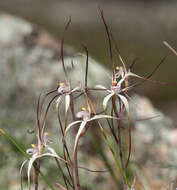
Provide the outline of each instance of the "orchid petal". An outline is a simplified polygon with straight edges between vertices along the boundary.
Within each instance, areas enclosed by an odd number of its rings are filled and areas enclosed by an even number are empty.
[[[107,88],[101,85],[96,85],[95,87],[99,89],[105,89],[106,91]]]
[[[90,104],[88,104],[88,111],[90,116],[91,110]],[[89,116],[89,117],[91,117]]]
[[[27,174],[28,180],[28,184],[29,190],[31,189],[30,186],[30,175],[31,169],[35,160],[38,158],[35,157],[33,157],[29,160]]]
[[[29,160],[28,169],[27,174],[28,178],[28,182],[29,188],[30,190],[30,175],[31,169],[35,160],[42,157],[47,156],[58,158],[60,160],[66,163],[67,163],[64,159],[58,156],[55,151],[48,147],[52,153],[45,153],[40,155],[34,156]]]
[[[105,111],[107,107],[107,104],[109,100],[115,93],[116,92],[113,92],[109,94],[104,98],[103,103],[103,107]]]
[[[34,148],[30,148],[26,150],[26,152],[28,155],[32,155],[34,152]]]
[[[65,114],[67,114],[70,104],[70,95],[68,93],[65,97]]]
[[[65,131],[64,138],[65,138],[68,131],[73,125],[77,124],[82,122],[82,120],[77,120],[79,121],[75,121],[71,123],[67,126]]]
[[[56,154],[50,153],[46,153],[36,156],[36,159],[39,158],[46,156],[54,157],[57,158],[62,161],[67,162],[65,160]]]
[[[76,114],[77,119],[78,118],[82,118],[82,120],[86,120],[90,119],[90,115],[91,109],[90,112],[87,110],[83,111],[81,111]]]
[[[45,156],[46,154],[50,154],[49,157],[50,155],[53,155],[53,157],[55,157],[61,160],[61,161],[66,162],[67,161],[57,155],[57,153],[55,152],[55,150],[52,148],[48,146],[45,147],[51,152],[51,154],[50,153],[45,153]],[[43,155],[44,155],[44,154]]]
[[[118,83],[117,85],[121,86],[121,84],[125,81],[126,77],[123,77]]]
[[[82,121],[77,134],[75,140],[74,151],[75,153],[76,148],[79,138],[79,137],[86,125],[88,121],[86,120],[87,121]]]
[[[45,147],[54,155],[58,155],[57,154],[54,149],[48,146]]]
[[[119,78],[121,76],[123,78],[125,74],[124,73],[123,67],[121,66],[119,71],[120,72],[116,73],[116,78]]]
[[[124,81],[125,81],[127,77],[131,76],[143,79],[144,78],[131,72],[128,72],[118,83],[120,86],[123,82]]]
[[[88,120],[88,121],[92,121],[93,120],[105,118],[112,119],[118,119],[118,118],[107,115],[97,115],[95,116]]]
[[[123,103],[128,114],[129,114],[129,104],[127,98],[119,94],[118,95],[119,97]]]
[[[29,160],[25,160],[22,164],[20,168],[20,172],[21,180],[21,190],[23,190],[22,177],[22,171],[24,166],[27,162]]]
[[[56,108],[58,109],[59,106],[61,102],[62,98],[62,96],[59,96],[57,100],[56,101]]]
[[[20,168],[20,175],[22,172],[22,170],[24,166],[28,160],[25,160],[22,164]]]
[[[118,119],[118,118],[107,115],[97,115],[93,117],[92,118],[85,121],[82,121],[77,134],[75,139],[74,152],[76,151],[76,148],[79,138],[80,135],[84,129],[87,123],[87,122],[98,119],[105,118],[114,119]]]
[[[120,92],[124,92],[132,88],[133,86],[134,85],[126,87],[125,88],[120,91]]]
[[[126,76],[126,77],[131,76],[133,76],[139,78],[144,78],[131,72],[128,72]]]
[[[70,92],[74,92],[81,89],[80,87],[76,87]]]

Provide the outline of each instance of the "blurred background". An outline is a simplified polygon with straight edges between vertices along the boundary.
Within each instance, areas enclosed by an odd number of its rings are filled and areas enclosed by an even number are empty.
[[[119,47],[121,54],[125,60],[126,64],[129,65],[137,58],[137,62],[132,71],[142,76],[147,76],[164,57],[167,56],[164,62],[151,79],[169,83],[166,85],[155,84],[148,82],[141,87],[137,88],[135,92],[139,93],[148,97],[152,101],[154,106],[160,109],[164,113],[169,116],[176,122],[177,104],[177,58],[168,48],[163,45],[163,41],[166,41],[177,50],[177,0],[96,0],[20,0],[0,0],[0,12],[10,14],[22,18],[43,30],[48,31],[53,37],[55,42],[55,46],[59,45],[62,33],[70,15],[72,22],[65,38],[65,44],[76,52],[84,52],[81,44],[85,44],[89,50],[89,55],[109,69],[109,54],[108,43],[104,26],[99,14],[98,7],[104,10],[104,16],[114,35]],[[8,79],[12,85],[4,83],[6,76],[1,74],[0,86],[7,85],[7,92],[0,90],[6,98],[4,103],[1,98],[1,106],[9,105],[9,110],[2,110],[1,116],[1,126],[14,126],[31,128],[30,126],[35,117],[34,109],[27,115],[22,116],[22,112],[16,113],[15,117],[12,119],[14,112],[18,112],[17,109],[21,110],[20,103],[25,105],[26,109],[30,107],[34,108],[37,97],[39,93],[36,93],[36,97],[30,99],[30,91],[27,97],[22,96],[28,92],[19,86],[16,90],[12,87],[13,79]],[[43,83],[51,83],[46,80],[42,81],[40,78],[38,86],[43,85]],[[10,76],[14,69],[13,64],[10,65]],[[21,138],[20,143],[23,138],[18,132],[16,136]],[[26,65],[24,75],[27,73],[28,67]],[[6,154],[3,159],[6,164],[7,160]],[[2,146],[0,151],[4,151],[6,147]],[[17,73],[18,77],[23,75],[20,75],[24,73]],[[46,74],[49,67],[46,66]],[[13,58],[9,63],[13,63]],[[12,133],[14,129],[10,129]],[[41,73],[41,78],[44,73]],[[46,57],[43,58],[45,62]],[[22,78],[18,80],[23,80],[23,76]],[[121,64],[119,62],[115,64]]]

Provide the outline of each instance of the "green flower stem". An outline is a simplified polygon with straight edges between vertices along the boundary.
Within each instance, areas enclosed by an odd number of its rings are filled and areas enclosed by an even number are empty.
[[[0,133],[12,143],[13,143],[16,148],[29,160],[30,160],[30,158],[27,153],[22,149],[24,148],[21,148],[19,144],[17,144],[15,140],[10,136],[2,129],[0,127]],[[40,170],[36,164],[37,163],[33,163],[34,168],[37,170],[45,182],[47,183],[51,190],[55,190],[53,186],[48,180],[46,177]]]
[[[100,124],[99,125],[100,129],[104,137],[105,141],[109,148],[115,160],[117,165],[120,172],[127,184],[130,189],[131,187],[131,185],[126,176],[125,173],[122,168],[119,160],[117,156],[116,157],[116,153],[115,153],[111,144],[105,132],[104,131],[104,130]]]
[[[114,181],[117,185],[118,186],[120,186],[120,183],[115,174],[113,169],[112,168],[111,164],[110,164],[106,155],[102,149],[101,145],[99,144],[100,143],[96,144],[96,147],[99,153],[103,160],[103,161],[110,173],[110,174],[112,177]]]

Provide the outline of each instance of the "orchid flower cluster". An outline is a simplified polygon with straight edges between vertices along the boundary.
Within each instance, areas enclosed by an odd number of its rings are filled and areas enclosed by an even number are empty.
[[[77,154],[79,150],[79,141],[81,137],[86,139],[87,129],[90,127],[94,126],[93,121],[96,122],[101,134],[108,147],[111,152],[118,170],[122,178],[123,190],[134,189],[135,183],[130,182],[130,180],[127,176],[127,170],[131,154],[131,138],[130,115],[129,102],[130,96],[129,94],[132,89],[150,78],[151,74],[146,77],[142,77],[131,72],[132,65],[127,69],[118,49],[112,34],[109,29],[105,21],[102,10],[100,11],[103,22],[105,26],[109,42],[110,52],[110,60],[113,70],[109,86],[107,87],[98,84],[91,87],[87,85],[88,71],[89,62],[88,59],[88,49],[84,46],[86,54],[85,81],[84,86],[80,86],[72,87],[71,82],[71,78],[73,81],[73,76],[69,77],[65,66],[63,54],[64,35],[71,21],[70,19],[66,27],[61,42],[61,57],[63,69],[65,76],[64,81],[60,81],[59,85],[55,89],[47,92],[41,100],[41,95],[38,100],[37,113],[37,144],[32,144],[32,148],[27,149],[26,153],[31,157],[23,163],[21,169],[28,160],[28,183],[30,189],[30,177],[32,168],[34,168],[34,180],[35,190],[38,190],[38,183],[40,171],[40,160],[45,156],[49,156],[54,158],[63,177],[63,184],[60,182],[55,183],[56,188],[63,190],[73,189],[74,190],[82,190],[79,177],[79,171],[80,167]],[[62,135],[63,156],[59,155],[54,149],[49,146],[49,136],[50,134],[47,130],[46,121],[49,110],[54,101],[56,104],[56,108],[60,130]],[[94,91],[99,91],[104,93],[102,104],[102,110],[97,111],[89,95]],[[124,155],[121,126],[121,120],[127,121],[127,126],[128,134],[125,138],[128,136],[128,153]],[[112,42],[115,42],[114,46],[118,54],[121,65],[117,66],[113,63],[112,54]],[[69,149],[67,144],[68,134],[73,129],[74,133],[73,150]],[[74,112],[78,107],[78,102],[81,95],[85,102],[78,112]],[[132,76],[141,80],[139,83],[131,84],[130,80]],[[100,121],[104,119],[107,123],[107,128],[103,127]],[[43,108],[47,98],[49,100],[45,110]],[[112,146],[112,141],[116,142],[116,148]],[[54,189],[52,183],[49,188]],[[63,104],[65,112],[63,112]],[[42,112],[44,112],[42,120]],[[68,119],[72,118],[72,122]],[[110,109],[107,109],[109,105]],[[71,117],[68,117],[70,113]]]

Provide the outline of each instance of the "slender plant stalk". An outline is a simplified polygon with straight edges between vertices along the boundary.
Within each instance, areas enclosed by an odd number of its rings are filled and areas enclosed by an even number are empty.
[[[69,152],[65,141],[63,141],[63,150],[64,158],[66,161],[68,157],[69,159],[70,164],[71,162],[71,160]],[[63,138],[64,136],[64,131],[62,123],[60,116],[59,108],[58,106],[57,113],[58,119],[60,128],[62,133]],[[72,184],[73,190],[74,190],[74,180],[69,168],[67,163],[65,163],[66,168],[69,176],[72,182]],[[67,153],[67,157],[66,155]]]
[[[69,17],[69,20],[66,26],[65,27],[62,37],[61,42],[61,55],[60,55],[62,62],[63,70],[65,75],[66,83],[67,81],[67,74],[66,69],[64,63],[64,52],[63,48],[64,44],[65,34],[71,22],[71,17]]]
[[[120,124],[120,120],[117,121],[118,135],[118,139],[119,153],[121,166],[125,173],[126,173],[125,165],[124,163],[123,156],[122,147],[121,132]],[[115,102],[115,98],[117,97],[113,96],[112,99],[112,104],[114,112],[117,118],[118,118],[120,117],[117,110]],[[123,178],[123,182],[124,188],[125,190],[127,189],[127,185],[129,184],[126,184],[126,180],[124,179]],[[121,104],[119,102],[119,104],[121,108]]]
[[[78,142],[80,141],[78,141],[75,149],[74,156],[74,168],[75,174],[76,186],[76,190],[81,190],[80,181],[79,180],[78,165],[78,160],[77,156],[78,150]]]
[[[165,41],[163,42],[165,46],[166,45],[177,57],[177,51],[167,42]]]
[[[116,176],[114,171],[110,163],[109,162],[109,161],[105,153],[104,154],[103,146],[102,148],[101,143],[95,143],[96,148],[104,163],[110,173],[110,174],[112,177],[114,181],[119,188],[120,184],[120,183]]]
[[[128,180],[123,169],[122,168],[121,163],[120,163],[118,158],[115,152],[114,151],[112,146],[103,128],[99,122],[98,125],[99,123],[99,127],[101,131],[101,133],[102,133],[106,143],[108,146],[115,160],[116,164],[117,165],[120,172],[125,181],[129,188],[131,187],[131,185]]]
[[[72,187],[71,183],[70,182],[67,177],[66,177],[60,164],[58,159],[56,157],[55,160],[57,164],[59,170],[60,170],[64,180],[64,182],[68,190],[68,184]]]
[[[34,167],[34,180],[35,190],[38,190],[39,180],[39,174],[38,169],[37,171]],[[40,168],[40,159],[37,159],[35,162],[37,167],[38,167],[39,170]]]
[[[85,90],[86,94],[88,89],[87,88],[88,74],[88,50],[86,46],[84,45],[82,46],[84,47],[86,54],[86,64],[85,77]]]
[[[166,56],[162,58],[160,62],[153,70],[153,71],[140,82],[134,83],[136,84],[131,85],[129,89],[134,89],[136,87],[141,85],[145,82],[149,80],[152,76],[158,69],[164,61],[165,61],[167,56]],[[161,81],[160,84],[166,85],[167,83],[166,82],[162,82],[161,84]],[[158,80],[157,82],[158,84],[159,82]]]
[[[99,8],[101,18],[104,24],[106,32],[108,38],[109,48],[110,57],[110,61],[112,68],[113,75],[113,79],[114,81],[115,73],[115,66],[113,60],[112,45],[110,33],[110,30],[108,26],[104,17],[103,10],[102,10]]]
[[[117,129],[118,127],[118,140],[119,152],[121,164],[123,170],[125,171],[125,167],[123,159],[122,147],[121,134],[120,124],[120,120],[116,121],[118,122]],[[116,97],[114,95],[112,98],[112,104],[114,112],[117,118],[119,118],[119,115],[116,107],[115,100]]]
[[[58,94],[56,95],[52,98],[48,104],[48,105],[45,112],[44,118],[42,124],[41,135],[43,135],[45,130],[45,124],[48,112],[51,105],[54,100],[59,96],[61,95]]]

